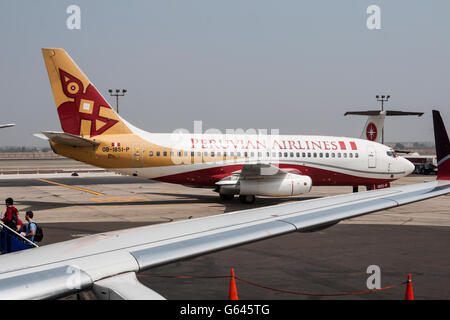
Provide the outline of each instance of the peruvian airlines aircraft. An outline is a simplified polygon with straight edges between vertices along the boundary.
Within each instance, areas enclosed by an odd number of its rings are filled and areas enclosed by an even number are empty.
[[[415,169],[411,162],[397,155],[392,149],[379,143],[362,139],[330,136],[278,135],[172,134],[147,132],[135,127],[123,119],[116,113],[65,51],[57,48],[44,48],[42,50],[63,132],[43,131],[55,153],[118,173],[166,182],[198,187],[209,187],[218,192],[222,200],[230,200],[237,194],[242,203],[253,203],[256,196],[271,196],[278,197],[293,196],[308,192],[313,185],[332,185],[365,186],[369,189],[390,187],[390,182],[410,174]]]

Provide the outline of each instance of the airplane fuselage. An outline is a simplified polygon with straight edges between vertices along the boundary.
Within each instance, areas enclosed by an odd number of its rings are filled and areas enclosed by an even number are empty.
[[[409,174],[413,168],[409,161],[396,155],[389,147],[375,142],[354,138],[325,136],[287,135],[272,136],[268,135],[231,135],[209,134],[172,134],[150,133],[137,129],[132,134],[112,135],[104,135],[92,138],[101,144],[96,147],[73,147],[51,143],[56,153],[122,174],[130,175],[172,183],[204,187],[209,187],[233,173],[241,169],[243,164],[262,163],[270,163],[280,168],[311,177],[313,185],[371,185],[387,183]]]

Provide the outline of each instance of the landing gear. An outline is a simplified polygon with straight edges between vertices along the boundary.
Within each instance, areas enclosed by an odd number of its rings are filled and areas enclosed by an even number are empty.
[[[359,188],[358,186],[353,186],[353,193],[357,193]]]
[[[255,202],[256,197],[253,195],[240,195],[239,198],[240,202],[244,204],[251,204]]]
[[[220,193],[219,195],[221,200],[225,201],[229,201],[234,199],[234,194],[226,194]]]

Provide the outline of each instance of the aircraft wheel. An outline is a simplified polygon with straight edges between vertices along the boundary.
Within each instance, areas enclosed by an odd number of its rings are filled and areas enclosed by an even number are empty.
[[[226,201],[233,200],[234,198],[234,194],[224,194],[220,193],[219,196],[220,194],[220,199],[224,201]]]
[[[255,202],[256,197],[253,195],[240,195],[239,198],[240,202],[246,204],[251,204]]]

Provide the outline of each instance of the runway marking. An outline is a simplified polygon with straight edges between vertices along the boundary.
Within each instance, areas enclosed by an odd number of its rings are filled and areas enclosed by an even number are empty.
[[[52,181],[41,179],[37,179],[37,180],[51,184],[53,184],[57,185],[74,189],[86,192],[97,195],[104,195],[104,194],[94,191],[86,189],[73,186],[63,184]]]
[[[89,198],[94,201],[102,203],[109,202],[130,202],[134,200],[142,200],[151,201],[151,199],[143,197],[136,196],[132,196],[127,198],[117,197],[102,197],[98,198],[94,197]]]

